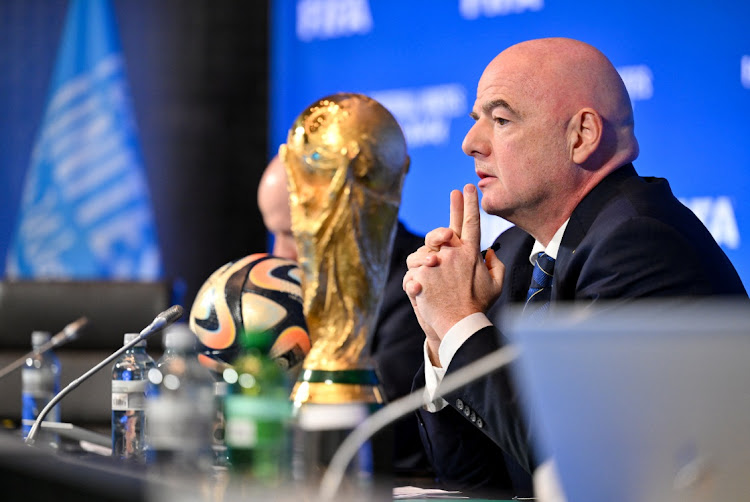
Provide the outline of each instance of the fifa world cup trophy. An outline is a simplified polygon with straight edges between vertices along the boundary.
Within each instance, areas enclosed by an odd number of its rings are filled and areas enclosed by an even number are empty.
[[[298,250],[305,315],[312,345],[292,395],[296,406],[306,403],[342,404],[347,403],[383,403],[376,373],[365,360],[364,351],[369,334],[374,328],[386,281],[393,238],[395,234],[403,181],[409,166],[405,138],[396,120],[380,103],[364,95],[341,93],[320,99],[305,109],[293,123],[286,144],[281,146],[280,153],[288,174],[292,228]]]

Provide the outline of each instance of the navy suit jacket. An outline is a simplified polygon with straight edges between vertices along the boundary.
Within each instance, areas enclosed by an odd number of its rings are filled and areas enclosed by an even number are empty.
[[[381,384],[389,402],[410,393],[415,370],[423,363],[423,346],[425,337],[408,298],[402,287],[403,278],[407,270],[405,258],[424,244],[424,238],[409,231],[400,221],[394,239],[393,247],[385,289],[376,324],[372,337],[367,341],[367,351],[375,362]],[[410,415],[396,422],[393,429],[394,438],[393,459],[394,471],[398,474],[421,474],[429,471],[429,467],[420,438],[416,416]]]
[[[673,296],[747,295],[741,281],[732,264],[697,217],[674,197],[666,179],[639,177],[632,165],[628,164],[616,170],[586,195],[573,212],[563,236],[555,265],[551,295],[552,307],[556,301],[586,301]],[[530,431],[523,416],[511,369],[505,368],[445,396],[450,405],[435,414],[419,410],[422,439],[438,479],[449,487],[469,491],[507,487],[507,468],[514,483],[530,487],[529,480],[518,478],[519,466],[529,474],[537,464]],[[532,270],[529,258],[534,239],[520,228],[512,227],[501,235],[492,246],[507,269],[502,294],[487,314],[497,326],[504,307],[511,303],[525,301]],[[501,347],[507,340],[492,325],[472,335],[457,352],[447,370],[448,374]],[[415,378],[415,389],[424,385],[423,367]]]

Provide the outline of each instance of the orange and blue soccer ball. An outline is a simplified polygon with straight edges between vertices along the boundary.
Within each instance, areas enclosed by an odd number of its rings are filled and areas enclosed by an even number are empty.
[[[226,264],[218,269],[206,280],[196,296],[190,312],[189,325],[199,340],[198,349],[204,364],[216,370],[225,364],[231,365],[242,352],[241,336],[245,333],[264,333],[274,340],[268,354],[283,368],[289,370],[296,369],[310,350],[311,344],[304,318],[300,282],[300,269],[295,262],[263,253],[256,253]]]

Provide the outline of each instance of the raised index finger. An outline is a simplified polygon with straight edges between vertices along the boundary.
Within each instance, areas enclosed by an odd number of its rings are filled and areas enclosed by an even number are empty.
[[[463,219],[461,240],[466,244],[479,249],[481,232],[480,229],[480,216],[477,189],[473,184],[468,184],[464,187],[463,198]]]
[[[464,202],[462,193],[458,190],[452,190],[450,196],[450,222],[449,227],[460,239],[461,235],[464,216]]]

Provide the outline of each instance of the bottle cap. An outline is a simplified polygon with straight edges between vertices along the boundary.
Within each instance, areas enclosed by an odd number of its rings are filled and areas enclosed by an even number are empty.
[[[194,350],[197,337],[185,323],[172,324],[165,332],[163,339],[163,344],[165,349],[187,350]]]
[[[47,342],[51,339],[51,334],[47,331],[32,331],[31,337],[32,347],[35,348],[39,347]]]
[[[133,340],[139,336],[139,334],[137,333],[125,333],[123,341],[123,345],[130,343]],[[135,345],[135,346],[140,347],[144,347],[148,344],[145,338]]]

